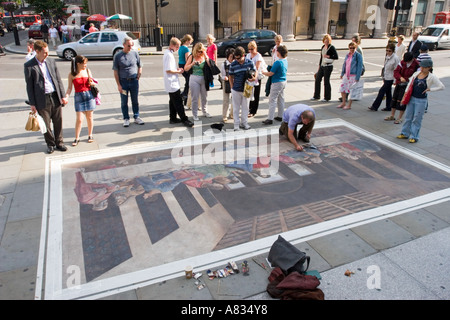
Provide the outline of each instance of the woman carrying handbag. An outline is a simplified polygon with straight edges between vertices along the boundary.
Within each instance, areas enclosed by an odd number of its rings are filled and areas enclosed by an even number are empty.
[[[327,102],[331,100],[331,87],[330,80],[331,74],[333,70],[333,62],[338,59],[338,54],[335,48],[331,43],[332,40],[330,35],[326,34],[323,38],[323,42],[324,44],[321,49],[321,57],[319,63],[319,67],[317,73],[314,75],[315,79],[315,89],[313,97],[309,100],[319,100],[321,93],[321,84],[323,78],[324,80],[324,99],[321,101]]]
[[[85,117],[87,121],[88,131],[88,142],[91,143],[94,141],[93,136],[93,128],[94,124],[93,117],[93,112],[96,106],[95,98],[91,92],[91,88],[94,84],[94,81],[90,72],[87,68],[88,59],[81,55],[79,55],[72,59],[71,70],[68,77],[68,88],[66,94],[67,99],[70,95],[74,86],[75,90],[75,99],[74,104],[76,113],[75,134],[75,139],[72,144],[72,146],[77,146],[80,141],[80,135],[83,121],[83,117]]]

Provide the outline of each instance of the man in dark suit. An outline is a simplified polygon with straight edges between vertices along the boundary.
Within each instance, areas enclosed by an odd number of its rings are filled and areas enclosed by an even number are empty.
[[[52,154],[55,148],[61,151],[66,151],[67,147],[63,144],[62,127],[62,106],[68,103],[68,101],[64,94],[64,87],[58,70],[54,60],[47,58],[49,53],[47,44],[43,41],[39,40],[34,45],[36,56],[24,64],[24,70],[28,99],[32,112],[36,112],[43,118],[47,128],[47,131],[44,136],[47,146],[47,153]],[[53,122],[53,131],[52,131],[50,123]]]
[[[419,33],[418,32],[414,32],[412,36],[412,39],[408,47],[407,51],[413,53],[413,57],[416,58],[418,57],[420,53],[420,49],[422,45],[422,42],[418,40]]]

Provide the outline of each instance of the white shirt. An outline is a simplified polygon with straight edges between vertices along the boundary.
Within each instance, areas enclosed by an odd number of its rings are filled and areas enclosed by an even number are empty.
[[[55,38],[58,37],[58,33],[57,29],[53,27],[54,28],[50,28],[49,30],[50,36],[51,38]]]
[[[35,57],[36,53],[34,50],[33,51],[27,54],[25,58],[26,60],[27,61],[28,61]]]
[[[54,84],[53,84],[51,76],[48,70],[47,65],[45,59],[42,63],[37,59],[36,59],[44,77],[44,82],[45,94],[53,93],[55,90]]]
[[[166,72],[169,70],[175,71],[178,70],[178,69],[173,53],[170,49],[167,49],[164,54],[163,59],[163,72],[165,91],[168,93],[176,92],[176,91],[180,90],[180,84],[178,74],[170,73]]]

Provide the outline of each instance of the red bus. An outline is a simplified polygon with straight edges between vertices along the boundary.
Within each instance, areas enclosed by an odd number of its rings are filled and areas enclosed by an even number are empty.
[[[25,27],[29,27],[34,24],[42,24],[41,16],[39,15],[18,15],[15,17],[21,17],[21,22],[22,20],[25,26]]]

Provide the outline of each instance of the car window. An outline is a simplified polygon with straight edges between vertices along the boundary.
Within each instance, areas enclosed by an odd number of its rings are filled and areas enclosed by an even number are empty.
[[[243,38],[246,39],[256,39],[258,36],[258,31],[248,31],[247,33],[246,31]]]
[[[272,31],[262,30],[261,33],[261,39],[274,39],[275,35]]]
[[[99,33],[92,33],[94,34],[90,34],[84,37],[82,40],[83,43],[95,43],[97,42],[99,37]]]
[[[119,40],[117,35],[115,33],[109,32],[104,32],[106,33],[102,33],[101,40],[101,42],[117,42]]]

